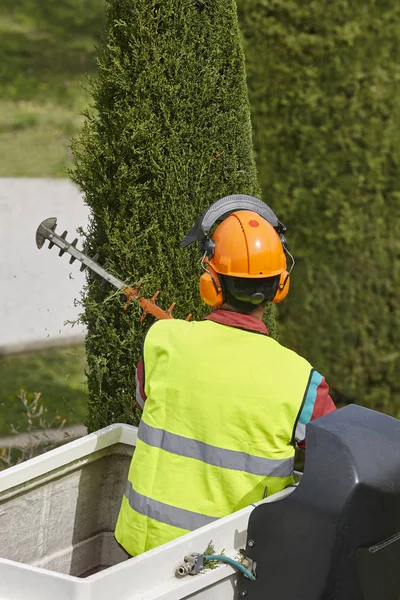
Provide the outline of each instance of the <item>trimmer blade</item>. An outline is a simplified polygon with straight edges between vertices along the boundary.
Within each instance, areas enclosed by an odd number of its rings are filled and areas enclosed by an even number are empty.
[[[49,240],[49,248],[55,245],[59,248],[59,257],[66,253],[70,254],[70,264],[77,260],[82,263],[80,269],[82,272],[87,266],[92,272],[97,274],[112,285],[118,289],[128,287],[125,283],[107,271],[96,262],[99,257],[97,253],[93,258],[88,257],[85,253],[77,248],[78,238],[74,239],[72,243],[68,242],[67,237],[68,234],[66,230],[60,235],[55,233],[56,225],[57,221],[56,218],[50,218],[43,221],[38,227],[36,235],[36,242],[39,249],[43,246],[45,239]]]

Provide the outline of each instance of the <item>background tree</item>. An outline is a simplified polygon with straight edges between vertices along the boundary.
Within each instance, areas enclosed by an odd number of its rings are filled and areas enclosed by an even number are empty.
[[[73,145],[76,164],[72,177],[84,192],[85,200],[93,212],[87,236],[87,248],[108,262],[108,268],[130,284],[144,278],[143,293],[149,296],[157,289],[161,290],[161,302],[166,309],[171,301],[178,301],[177,314],[182,317],[192,311],[196,319],[206,313],[198,295],[199,257],[195,248],[183,250],[179,247],[182,237],[206,207],[222,196],[238,192],[259,195],[252,145],[249,105],[245,78],[244,59],[239,36],[235,1],[229,0],[137,0],[133,2],[106,0],[106,33],[99,52],[97,77],[91,83],[93,105],[82,132]],[[138,325],[138,310],[122,311],[122,299],[102,288],[98,280],[90,280],[84,299],[84,319],[88,328],[86,343],[88,366],[89,412],[87,424],[90,431],[114,422],[130,420],[134,402],[134,373],[143,334],[149,323]]]
[[[328,378],[339,402],[356,402],[400,416],[399,352],[400,322],[400,169],[399,133],[400,117],[400,4],[385,1],[361,2],[311,0],[304,4],[291,0],[239,0],[239,18],[244,36],[257,165],[265,201],[275,209],[288,227],[290,246],[297,260],[293,276],[290,299],[280,308],[281,340],[303,354]]]

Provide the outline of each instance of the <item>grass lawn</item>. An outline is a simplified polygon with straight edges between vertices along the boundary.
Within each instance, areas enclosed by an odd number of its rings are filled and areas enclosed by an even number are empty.
[[[31,101],[22,101],[14,103],[6,101],[0,101],[0,153],[2,157],[0,164],[0,177],[66,177],[66,167],[71,166],[71,157],[69,147],[70,138],[79,128],[84,119],[79,116],[79,108],[75,113],[70,109],[50,103],[42,104]]]
[[[27,424],[24,408],[18,395],[20,389],[24,388],[32,399],[34,392],[41,392],[41,400],[47,410],[44,419],[49,426],[56,424],[61,419],[67,418],[67,424],[82,423],[85,417],[87,397],[87,389],[85,373],[85,352],[83,346],[75,346],[0,356],[0,435],[6,435],[10,434],[12,423],[17,430],[22,432],[26,430]]]
[[[72,164],[69,146],[71,137],[77,133],[84,120],[82,113],[89,103],[89,95],[83,88],[87,83],[86,75],[95,72],[95,44],[102,26],[103,0],[64,0],[59,3],[52,0],[41,0],[39,4],[34,0],[2,0],[0,8],[0,84],[0,177],[66,177],[66,168]]]

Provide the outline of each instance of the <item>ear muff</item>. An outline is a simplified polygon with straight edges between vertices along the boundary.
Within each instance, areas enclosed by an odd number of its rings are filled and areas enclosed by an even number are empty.
[[[290,276],[287,271],[283,271],[280,276],[280,280],[278,286],[277,291],[272,301],[274,303],[278,303],[285,299],[288,293],[290,285]]]
[[[199,285],[200,291],[200,295],[203,301],[208,305],[212,307],[217,307],[222,305],[224,301],[223,291],[220,280],[217,274],[211,266],[207,265],[207,270],[201,275]]]

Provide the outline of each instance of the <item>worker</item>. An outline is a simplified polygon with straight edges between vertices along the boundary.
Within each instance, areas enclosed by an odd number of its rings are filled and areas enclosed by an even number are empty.
[[[304,445],[306,423],[335,410],[326,381],[306,360],[270,337],[262,319],[267,304],[280,302],[287,296],[290,283],[284,227],[266,204],[251,196],[237,195],[220,199],[202,216],[186,237],[183,245],[199,240],[204,271],[200,279],[200,293],[203,301],[214,309],[204,320],[197,322],[174,319],[157,321],[148,329],[143,346],[143,355],[136,372],[137,403],[143,410],[137,442],[115,531],[116,539],[129,555],[134,556],[174,539],[293,485],[295,444]],[[216,222],[220,222],[212,235],[206,235]]]

